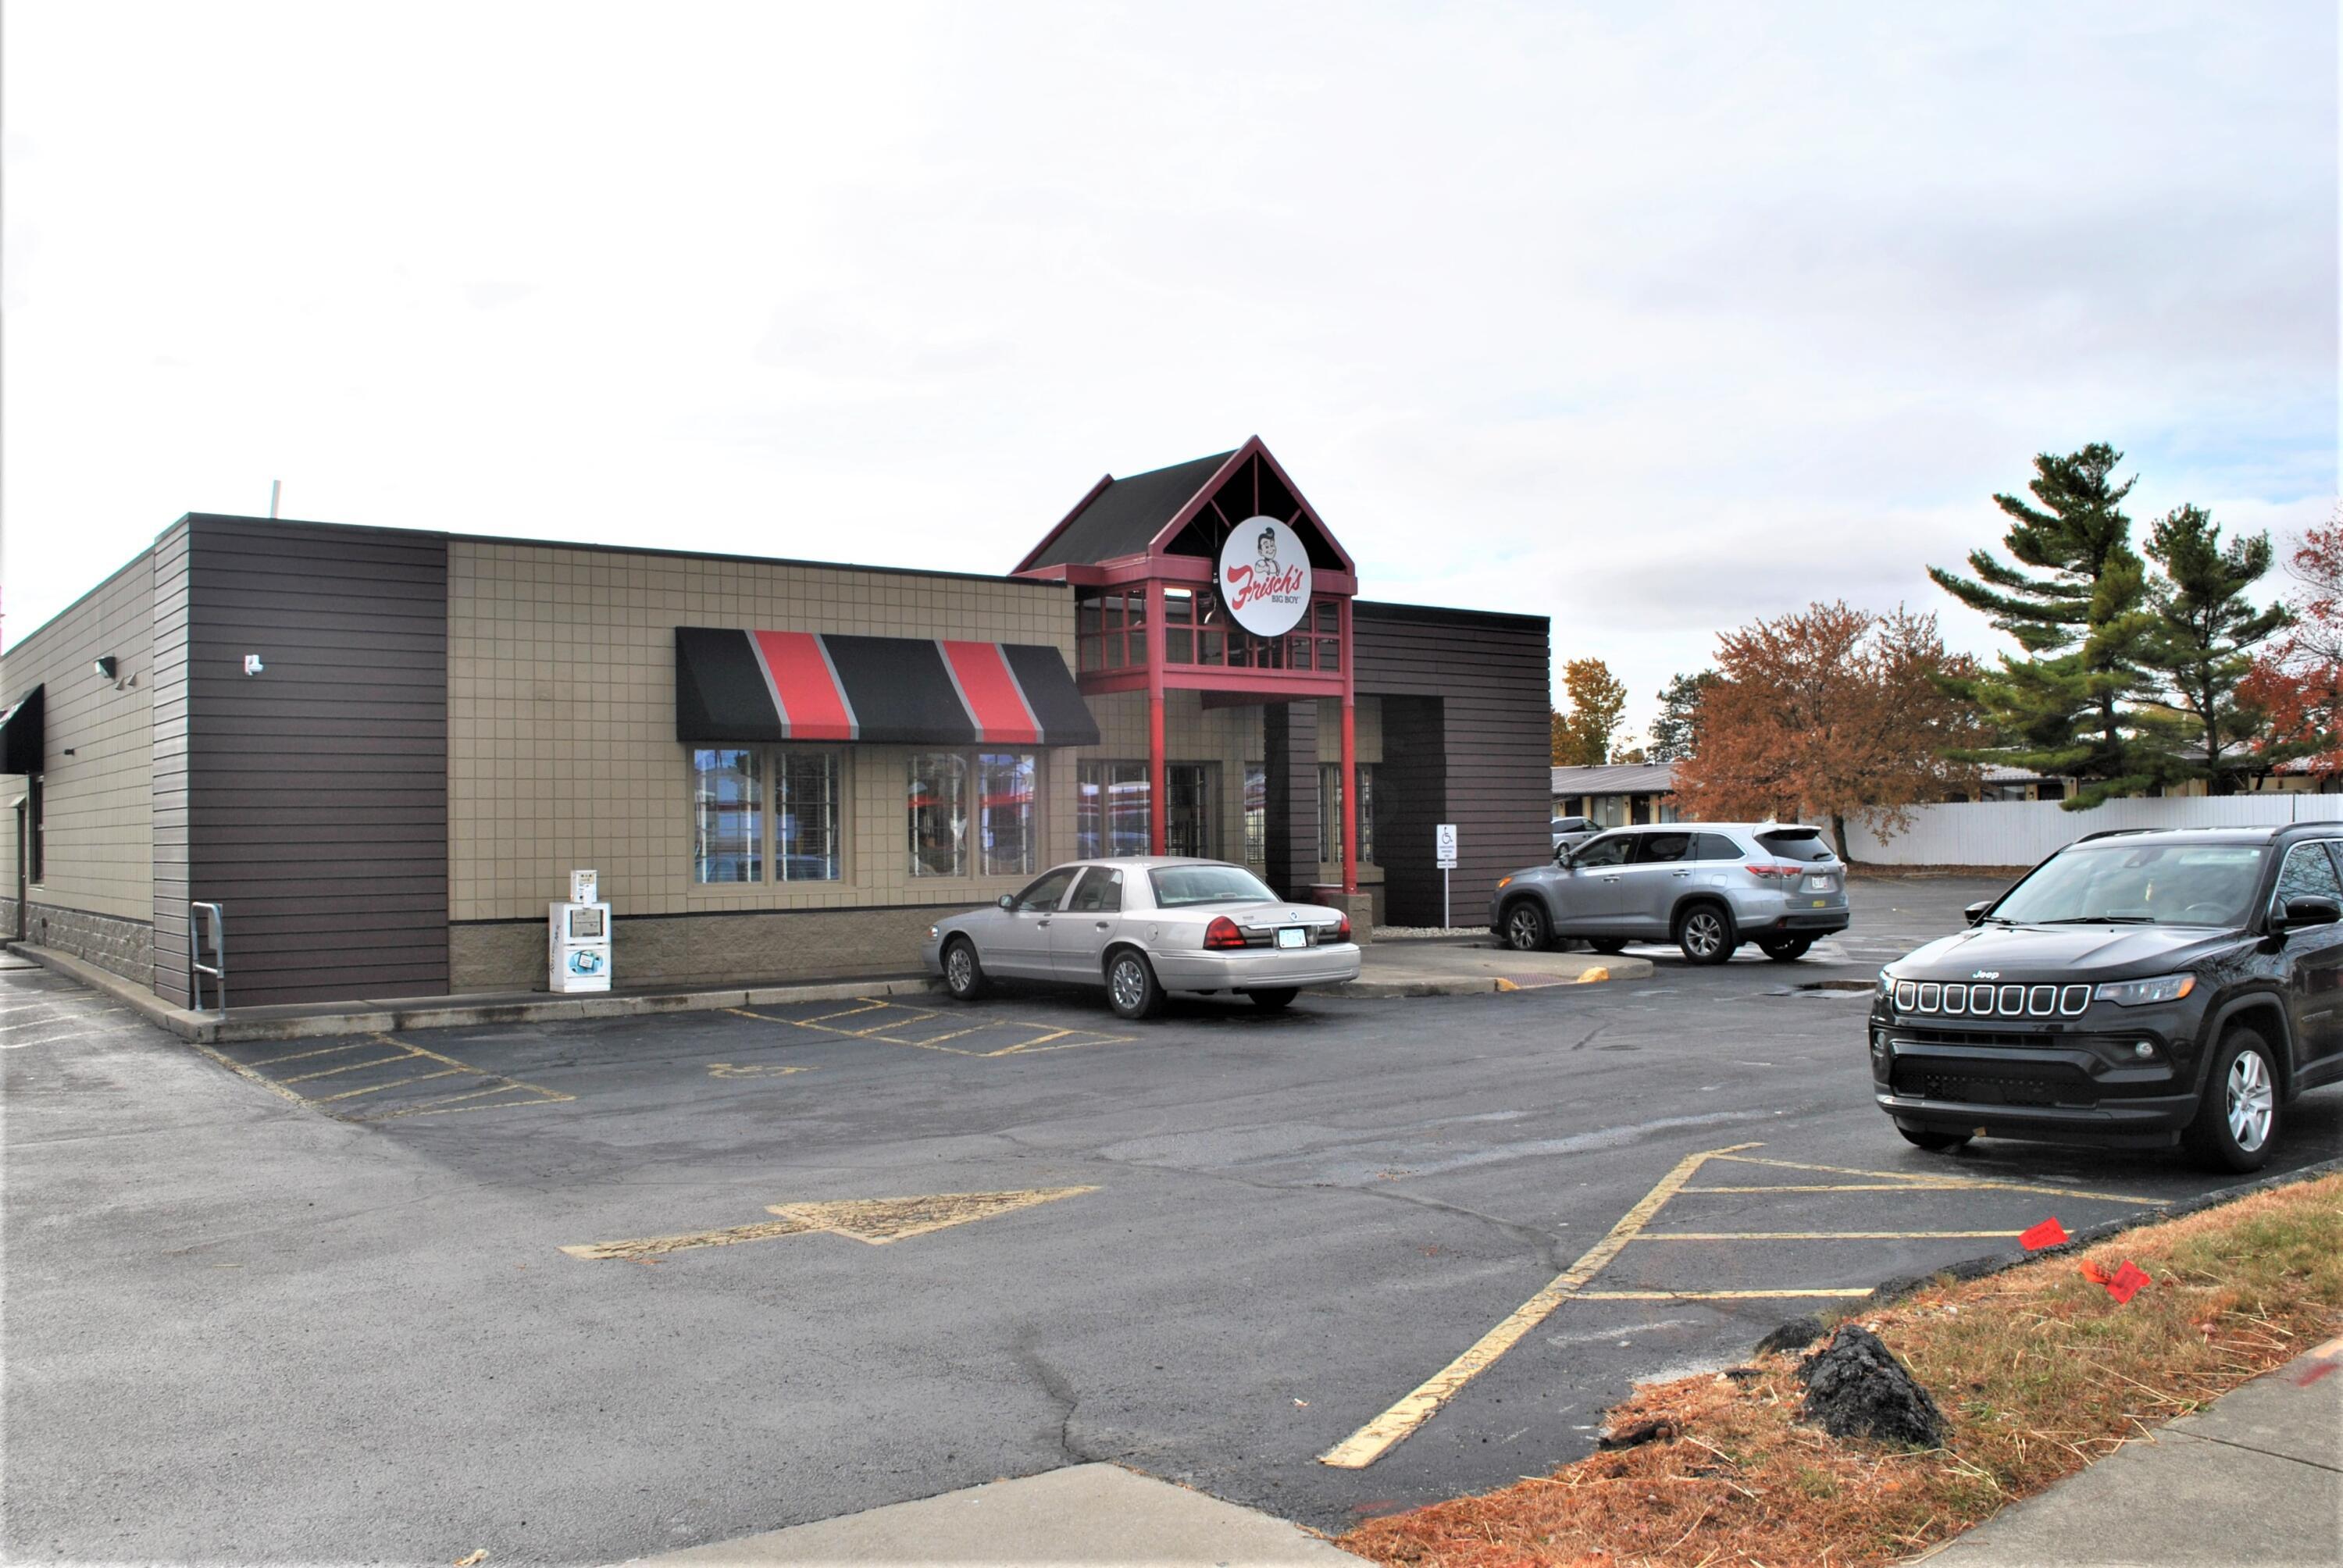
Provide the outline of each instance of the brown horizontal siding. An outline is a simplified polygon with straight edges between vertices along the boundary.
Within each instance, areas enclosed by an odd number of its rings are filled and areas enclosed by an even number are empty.
[[[153,557],[155,638],[151,653],[154,689],[151,717],[155,749],[153,764],[154,840],[154,990],[165,1001],[188,1005],[187,935],[189,892],[188,757],[186,743],[191,697],[187,659],[191,641],[188,595],[191,527],[183,519],[156,541]]]
[[[1460,923],[1481,922],[1499,876],[1546,860],[1550,852],[1550,625],[1544,618],[1360,601],[1354,604],[1354,681],[1359,695],[1384,698],[1386,729],[1385,772],[1392,774],[1400,815],[1379,847],[1386,874],[1387,919],[1404,924],[1433,923],[1439,916],[1440,875],[1432,868],[1432,825],[1452,821],[1458,829],[1461,864],[1449,879],[1452,917]],[[1436,744],[1442,764],[1436,774],[1419,751]],[[1395,743],[1391,720],[1398,714],[1401,736]],[[1423,809],[1436,790],[1437,810]]]
[[[239,1006],[445,991],[447,981],[447,541],[437,536],[199,517],[189,519],[186,725],[162,734],[185,759],[184,819],[193,897],[222,903],[228,915],[231,999]],[[241,673],[246,653],[264,659],[260,676]]]

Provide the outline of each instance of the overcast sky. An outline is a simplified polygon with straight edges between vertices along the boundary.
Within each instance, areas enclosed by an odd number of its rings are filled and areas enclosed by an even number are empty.
[[[2185,499],[2282,538],[2328,516],[2338,490],[2338,46],[2333,0],[2226,5],[246,5],[11,0],[5,10],[0,575],[9,642],[31,631],[188,510],[266,513],[272,478],[298,518],[1004,572],[1093,482],[1264,438],[1359,562],[1366,596],[1550,614],[1556,658],[1599,654],[1629,682],[1639,724],[1667,676],[1707,663],[1717,629],[1825,598],[1939,609],[1960,647],[1996,645],[1923,577],[2001,532],[1989,493],[2023,484],[2032,453],[2105,438],[2128,452],[2142,521]]]

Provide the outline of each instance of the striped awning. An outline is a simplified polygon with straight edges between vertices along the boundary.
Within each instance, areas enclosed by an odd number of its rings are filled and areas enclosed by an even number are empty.
[[[45,772],[45,686],[38,685],[0,714],[0,775],[36,775]]]
[[[1097,727],[1060,652],[1053,647],[935,638],[902,638],[779,630],[677,628],[677,738],[685,742],[808,740],[900,744],[1094,745],[1100,739]]]

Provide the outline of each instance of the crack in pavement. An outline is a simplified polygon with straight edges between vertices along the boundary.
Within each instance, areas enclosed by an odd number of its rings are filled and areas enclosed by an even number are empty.
[[[1071,1427],[1080,1401],[1069,1379],[1041,1354],[1035,1344],[1040,1332],[1038,1326],[1029,1323],[1020,1328],[1011,1345],[1011,1353],[1021,1369],[1038,1383],[1059,1411],[1057,1442],[1062,1457],[1071,1464],[1099,1462],[1103,1458],[1077,1444]]]

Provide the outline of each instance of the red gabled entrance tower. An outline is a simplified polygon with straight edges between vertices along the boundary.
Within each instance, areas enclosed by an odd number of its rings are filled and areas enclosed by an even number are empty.
[[[1357,806],[1353,627],[1353,561],[1257,436],[1232,451],[1120,479],[1106,476],[1021,562],[1012,575],[1068,582],[1078,593],[1078,684],[1084,693],[1146,692],[1149,699],[1150,835],[1152,853],[1166,853],[1168,832],[1164,708],[1167,691],[1197,690],[1206,707],[1260,705],[1272,713],[1292,702],[1338,699],[1341,704],[1342,892],[1357,894]],[[1284,526],[1307,557],[1306,590],[1282,596],[1281,624],[1302,599],[1292,626],[1266,636],[1247,629],[1239,617],[1258,620],[1249,599],[1273,563],[1290,577],[1292,562],[1263,555],[1222,573],[1224,553],[1250,557],[1270,530],[1263,518]],[[1287,897],[1306,897],[1311,889],[1282,886]]]

